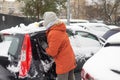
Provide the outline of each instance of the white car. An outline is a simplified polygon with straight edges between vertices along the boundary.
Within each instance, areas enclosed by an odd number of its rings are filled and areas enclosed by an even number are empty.
[[[52,66],[53,64],[54,66],[54,61],[52,60],[50,56],[46,55],[46,54],[43,48],[42,49],[43,42],[46,43],[45,28],[35,26],[37,25],[31,24],[28,26],[23,25],[25,24],[21,24],[20,27],[14,27],[6,29],[0,31],[1,36],[0,37],[0,72],[0,80],[27,80],[25,79],[32,80],[51,80],[55,80],[56,76],[55,69],[55,65],[53,69]],[[49,70],[51,70],[50,73],[49,75]]]
[[[71,44],[73,47],[75,52],[77,53],[76,55],[77,55],[79,54],[78,53],[86,56],[87,57],[89,57],[96,53],[102,46],[100,38],[98,37],[94,34],[89,31],[85,30],[84,29],[77,26],[67,26],[67,29],[71,30],[74,35],[69,37],[71,42]],[[79,52],[76,52],[77,51],[79,50]],[[74,48],[78,47],[77,48],[77,49]]]
[[[102,46],[100,41],[99,37],[98,37],[90,32],[83,29],[84,28],[79,29],[81,28],[77,26],[67,26],[67,30],[69,30],[67,32],[69,36],[70,41],[73,48],[74,52],[76,56],[77,64],[77,69],[76,67],[75,71],[79,71],[83,68],[82,67],[86,60],[96,53],[99,49],[101,49]]]
[[[108,25],[108,26],[110,29],[119,28],[119,26],[113,25]]]
[[[73,25],[77,25],[85,29],[85,30],[89,30],[90,31],[98,36],[102,36],[105,32],[109,30],[111,28],[108,28],[106,24],[100,23],[78,23],[74,24],[70,24]]]
[[[70,19],[70,24],[81,23],[89,23],[89,21],[84,19]],[[66,25],[67,23],[67,19],[61,19],[61,21],[63,21]]]
[[[94,55],[90,58],[86,62],[83,66],[83,68],[81,74],[82,80],[120,80],[120,32],[118,33],[117,33],[108,38],[108,40],[106,42],[105,46],[102,48]]]

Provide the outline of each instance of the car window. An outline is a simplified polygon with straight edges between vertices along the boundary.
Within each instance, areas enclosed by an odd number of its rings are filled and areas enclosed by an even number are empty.
[[[0,42],[5,41],[11,41],[12,39],[12,35],[8,34],[7,35],[5,34],[1,34],[0,37]]]
[[[81,36],[84,37],[96,40],[98,41],[98,38],[96,36],[89,33],[80,31],[76,31],[76,34]]]
[[[12,41],[12,35],[8,35],[0,34],[0,56],[8,56],[8,52],[10,45]]]
[[[116,33],[119,32],[120,32],[119,30],[110,30],[106,32],[102,37],[103,38],[106,40],[111,36]]]
[[[10,46],[9,50],[9,54],[13,56],[15,55],[18,48],[19,42],[19,38],[15,37],[14,37]]]

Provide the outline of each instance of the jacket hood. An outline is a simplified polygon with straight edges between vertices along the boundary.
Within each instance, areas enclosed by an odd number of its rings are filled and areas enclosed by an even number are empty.
[[[56,23],[50,28],[48,29],[51,30],[55,30],[62,31],[66,31],[66,27],[64,23],[62,22],[58,22]]]

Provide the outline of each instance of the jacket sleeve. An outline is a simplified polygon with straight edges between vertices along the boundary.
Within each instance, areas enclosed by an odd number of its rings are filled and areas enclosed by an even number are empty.
[[[59,49],[61,44],[63,40],[60,35],[61,33],[58,31],[52,31],[48,34],[47,39],[48,43],[48,47],[46,49],[47,54],[53,57],[54,57],[59,53]]]

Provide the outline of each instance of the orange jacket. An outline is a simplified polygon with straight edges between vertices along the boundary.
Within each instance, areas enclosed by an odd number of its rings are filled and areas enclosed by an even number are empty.
[[[70,44],[69,38],[66,32],[66,28],[64,23],[59,23],[52,26],[52,27],[48,29],[46,33],[47,35],[48,47],[46,49],[47,54],[53,57],[55,61],[56,65],[56,73],[59,74],[63,74],[68,72],[76,67],[76,65],[75,56],[72,48]]]

